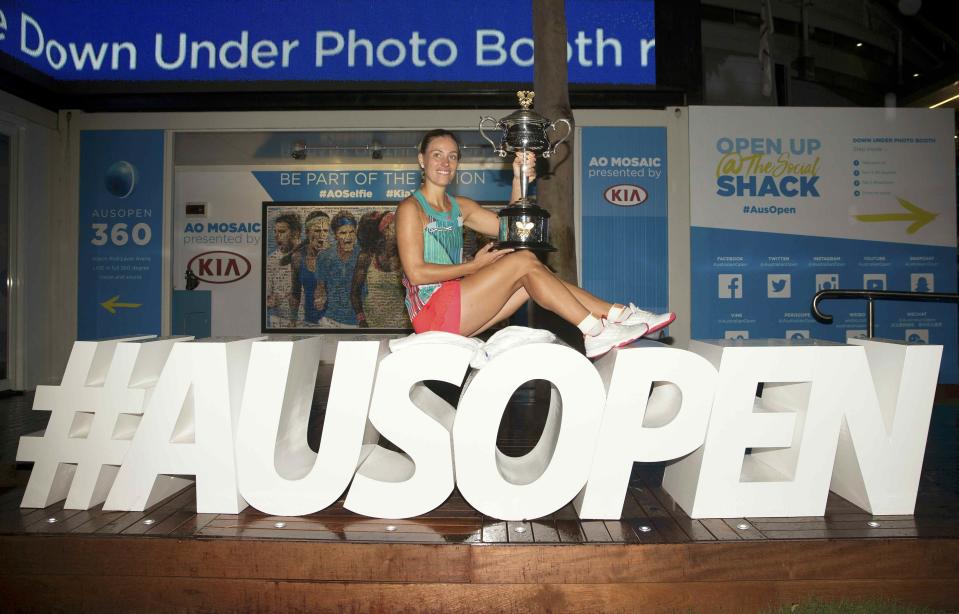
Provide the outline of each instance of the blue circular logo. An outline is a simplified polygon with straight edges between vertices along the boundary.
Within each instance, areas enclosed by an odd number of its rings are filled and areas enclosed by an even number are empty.
[[[135,187],[137,176],[136,168],[130,163],[126,161],[117,161],[107,169],[104,180],[106,189],[110,194],[119,198],[125,198],[131,194]]]

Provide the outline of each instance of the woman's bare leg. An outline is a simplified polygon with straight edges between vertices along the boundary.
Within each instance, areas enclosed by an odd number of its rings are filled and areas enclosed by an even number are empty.
[[[603,300],[583,289],[573,284],[563,281],[564,285],[577,300],[586,307],[595,315],[601,315],[605,316],[609,311],[613,304]]]
[[[613,304],[606,302],[585,290],[568,282],[561,280],[564,285],[577,300],[596,316],[606,316]],[[512,295],[503,309],[473,334],[479,334],[512,315],[530,298],[524,287]]]
[[[498,313],[479,329],[472,334],[479,334],[489,329],[490,327],[514,314],[519,308],[529,300],[529,295],[525,288],[520,288],[509,298],[507,302]]]
[[[555,275],[530,252],[519,251],[507,255],[476,273],[465,277],[461,281],[461,305],[460,332],[464,335],[473,335],[500,312],[517,290],[523,287],[537,304],[552,311],[572,324],[578,325],[591,311],[580,302]]]

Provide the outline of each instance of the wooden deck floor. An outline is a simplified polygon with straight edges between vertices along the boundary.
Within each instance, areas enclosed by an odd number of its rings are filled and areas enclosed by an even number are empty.
[[[579,520],[570,505],[548,516],[527,522],[503,522],[478,514],[456,491],[443,505],[422,517],[400,520],[382,520],[359,516],[342,508],[342,500],[321,512],[299,517],[269,516],[249,507],[239,514],[197,514],[192,487],[142,512],[105,512],[97,508],[89,510],[63,510],[62,502],[43,509],[18,508],[23,488],[8,489],[0,498],[0,535],[31,534],[124,535],[209,538],[214,537],[283,539],[353,542],[481,544],[568,544],[601,543],[649,544],[755,540],[788,540],[854,538],[860,539],[918,537],[929,538],[959,538],[959,496],[954,492],[926,493],[921,497],[916,516],[873,516],[831,493],[823,517],[690,519],[658,485],[662,470],[655,467],[636,472],[624,505],[623,518],[615,521]]]
[[[97,508],[89,510],[64,510],[61,503],[39,510],[18,508],[23,489],[11,489],[0,500],[0,534],[132,535],[162,537],[217,537],[286,539],[352,542],[477,544],[481,543],[556,544],[611,543],[644,544],[755,540],[920,537],[959,538],[958,504],[944,505],[941,499],[913,516],[872,516],[836,496],[831,496],[824,517],[689,519],[658,486],[649,487],[639,477],[630,488],[621,521],[578,520],[570,505],[547,517],[525,522],[503,522],[478,514],[455,492],[445,504],[426,515],[414,519],[382,520],[358,516],[342,508],[342,501],[319,513],[296,517],[269,516],[250,507],[239,514],[197,514],[193,487],[142,512],[104,512]]]
[[[518,612],[540,611],[747,612],[815,597],[821,599],[883,597],[956,611],[959,603],[959,394],[945,395],[934,409],[915,516],[872,516],[832,493],[823,517],[689,519],[661,488],[662,464],[636,464],[621,521],[579,521],[570,506],[531,522],[502,522],[479,514],[456,492],[438,509],[415,519],[392,521],[366,518],[344,510],[341,501],[318,513],[299,517],[274,517],[249,508],[238,514],[197,514],[192,487],[143,512],[65,511],[60,503],[41,510],[18,507],[29,468],[13,463],[18,436],[44,427],[46,412],[31,412],[32,396],[0,398],[0,468],[0,602],[24,611],[399,611]],[[519,454],[531,448],[543,426],[542,393],[534,386],[518,390],[502,422],[498,443],[504,453]],[[314,450],[320,442],[329,375],[326,371],[317,385],[309,437]]]
[[[337,541],[440,543],[471,544],[487,543],[560,544],[607,543],[645,544],[753,540],[918,537],[959,538],[959,404],[943,403],[933,413],[915,516],[873,516],[830,492],[824,517],[690,519],[660,486],[664,464],[636,464],[620,521],[579,521],[570,504],[549,516],[527,522],[502,522],[479,514],[456,491],[442,506],[419,518],[395,521],[373,519],[356,515],[342,508],[342,500],[318,513],[297,517],[274,517],[249,508],[238,514],[197,514],[193,487],[142,512],[104,512],[98,508],[84,511],[62,509],[62,502],[45,509],[21,509],[22,485],[28,476],[29,465],[13,466],[18,436],[42,428],[48,412],[31,411],[32,395],[0,399],[0,418],[4,422],[1,463],[5,469],[0,486],[0,534],[144,535],[148,536],[260,538]],[[497,443],[506,454],[522,454],[534,445],[545,419],[535,385],[518,391],[504,417]],[[331,369],[323,368],[318,382],[310,427],[310,444],[315,450],[319,445]],[[454,395],[452,387],[440,393]]]

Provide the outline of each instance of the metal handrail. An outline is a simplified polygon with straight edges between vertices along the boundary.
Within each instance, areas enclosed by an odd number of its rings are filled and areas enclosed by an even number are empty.
[[[813,297],[811,307],[812,315],[820,322],[826,324],[832,323],[833,317],[820,311],[819,302],[824,299],[867,299],[867,333],[869,338],[874,337],[874,300],[893,300],[931,302],[948,302],[959,303],[959,294],[922,292],[886,291],[855,290],[831,289],[818,291]]]

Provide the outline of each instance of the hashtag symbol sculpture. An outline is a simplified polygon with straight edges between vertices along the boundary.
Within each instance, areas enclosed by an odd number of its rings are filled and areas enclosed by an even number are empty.
[[[17,461],[34,463],[21,506],[42,508],[64,499],[67,509],[89,509],[105,500],[135,432],[146,401],[174,344],[191,337],[154,339],[151,335],[103,341],[78,341],[74,343],[60,386],[37,386],[33,409],[51,411],[47,428],[40,433],[21,437],[17,453]]]

